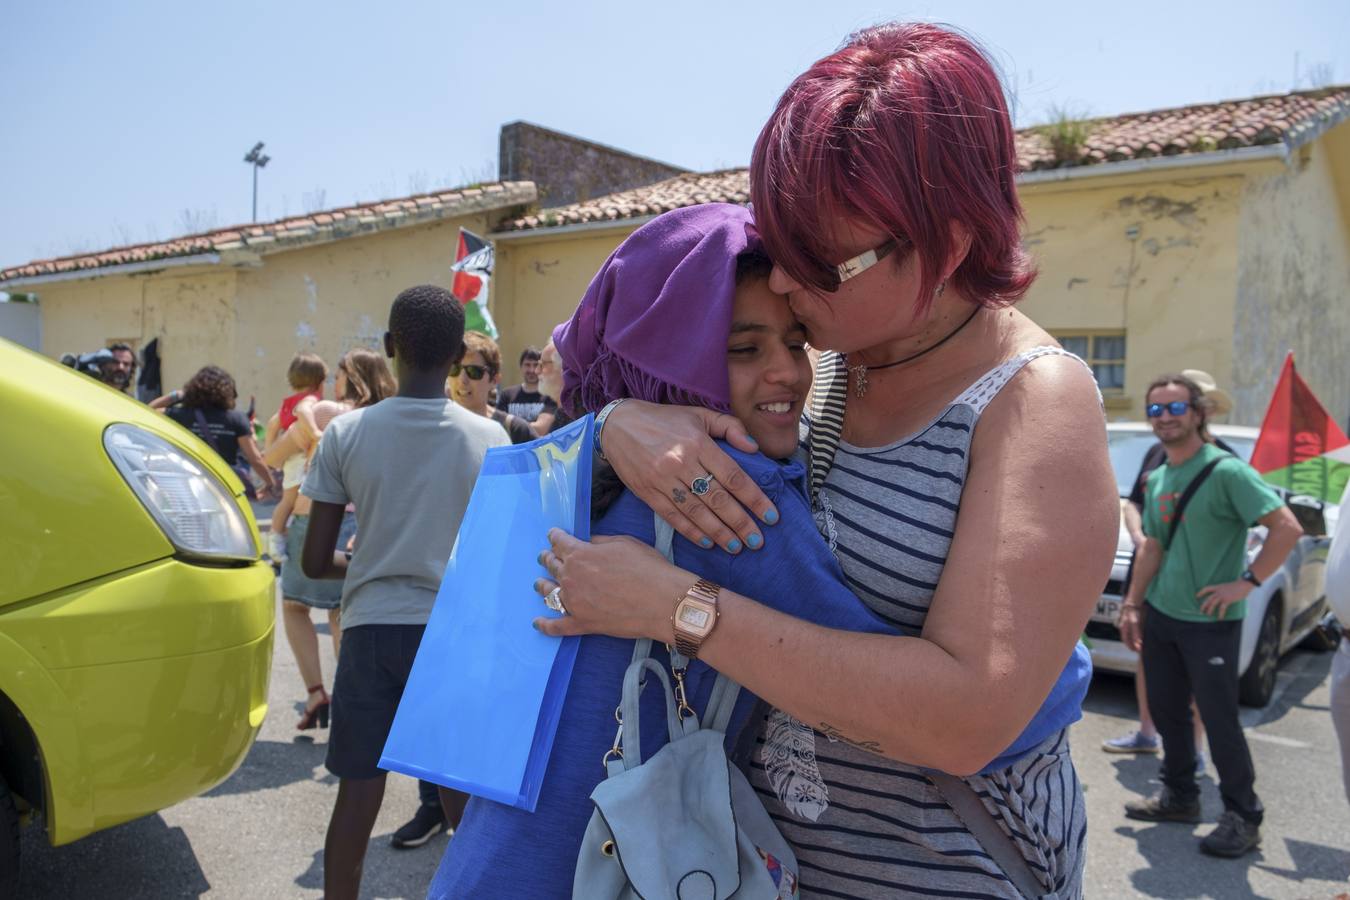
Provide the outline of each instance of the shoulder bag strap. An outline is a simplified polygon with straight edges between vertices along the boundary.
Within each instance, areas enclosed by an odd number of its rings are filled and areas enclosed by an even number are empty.
[[[1025,859],[1008,834],[999,827],[972,787],[964,780],[943,772],[929,771],[928,776],[961,821],[1021,894],[1029,900],[1056,900],[1057,894],[1044,892]]]
[[[817,363],[811,403],[809,442],[810,470],[810,493],[813,504],[832,466],[841,438],[846,403],[848,379],[847,370],[842,356],[832,351],[821,352]]]
[[[1182,518],[1183,511],[1200,486],[1218,465],[1224,460],[1225,456],[1220,456],[1209,463],[1192,479],[1183,492],[1172,514],[1172,519],[1166,541],[1163,546],[1164,551],[1168,550],[1174,539]]]

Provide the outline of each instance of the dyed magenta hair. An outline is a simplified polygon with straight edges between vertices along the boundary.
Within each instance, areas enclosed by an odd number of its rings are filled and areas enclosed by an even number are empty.
[[[888,24],[858,32],[837,52],[817,62],[790,85],[756,142],[749,174],[756,223],[771,257],[802,285],[824,289],[823,269],[841,261],[840,248],[830,245],[830,226],[841,218],[850,217],[911,244],[921,263],[920,315],[930,304],[953,240],[948,222],[962,222],[972,238],[969,253],[950,279],[965,297],[987,306],[1009,305],[1022,297],[1036,276],[1018,235],[1022,213],[1015,186],[1016,160],[1013,131],[1000,81],[989,59],[969,38],[931,24]]]

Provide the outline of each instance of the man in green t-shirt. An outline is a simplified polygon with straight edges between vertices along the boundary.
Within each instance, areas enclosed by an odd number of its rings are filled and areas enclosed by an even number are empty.
[[[1259,845],[1263,807],[1254,790],[1255,772],[1238,714],[1238,663],[1246,596],[1279,569],[1303,532],[1292,513],[1252,467],[1202,438],[1208,407],[1200,386],[1181,375],[1167,375],[1155,380],[1146,393],[1148,417],[1168,459],[1148,477],[1143,514],[1144,543],[1138,550],[1134,574],[1121,615],[1122,641],[1141,656],[1150,708],[1164,748],[1162,788],[1155,796],[1125,804],[1127,817],[1149,821],[1199,822],[1200,810],[1189,699],[1193,695],[1209,737],[1211,756],[1219,776],[1224,809],[1217,827],[1200,841],[1203,853],[1237,858]],[[1259,554],[1244,571],[1248,529],[1258,522],[1270,532]],[[1178,506],[1194,482],[1195,486],[1174,529]]]

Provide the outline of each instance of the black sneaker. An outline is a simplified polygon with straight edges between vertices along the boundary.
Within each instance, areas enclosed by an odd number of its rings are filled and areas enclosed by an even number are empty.
[[[420,805],[412,819],[394,832],[390,841],[392,848],[407,849],[421,846],[446,828],[446,823],[443,812],[439,805]]]
[[[1246,820],[1239,813],[1226,809],[1220,816],[1218,824],[1215,829],[1203,838],[1200,843],[1200,850],[1209,855],[1228,858],[1239,857],[1257,848],[1260,842],[1259,826]]]
[[[1134,800],[1125,804],[1125,814],[1128,818],[1146,821],[1171,821],[1189,823],[1196,823],[1200,821],[1201,811],[1200,803],[1198,798],[1188,802],[1178,801],[1166,787],[1152,797]]]

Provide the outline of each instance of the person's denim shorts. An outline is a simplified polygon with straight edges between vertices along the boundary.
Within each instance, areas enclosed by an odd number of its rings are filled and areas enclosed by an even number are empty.
[[[339,607],[344,583],[342,579],[310,579],[303,573],[300,562],[309,520],[307,515],[291,516],[286,536],[286,561],[282,564],[281,583],[283,597],[315,608],[334,609]],[[344,517],[336,549],[342,550],[356,530],[355,514],[347,512]]]
[[[369,779],[385,774],[378,764],[412,667],[426,625],[371,624],[343,630],[341,647],[332,695],[332,719],[325,766],[338,778]]]

